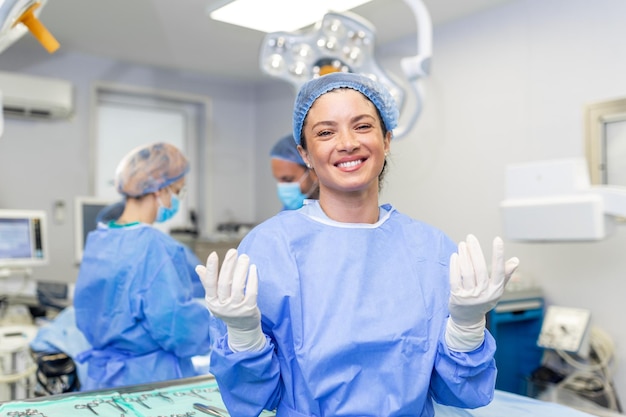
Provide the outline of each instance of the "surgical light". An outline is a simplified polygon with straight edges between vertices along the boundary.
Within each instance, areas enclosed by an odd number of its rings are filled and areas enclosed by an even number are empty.
[[[328,12],[309,29],[295,32],[283,31],[268,33],[262,42],[259,58],[259,64],[262,71],[269,75],[286,81],[292,85],[296,91],[308,80],[334,72],[350,72],[363,74],[385,85],[402,111],[405,101],[405,91],[375,60],[376,29],[370,22],[351,12]],[[409,5],[416,16],[418,27],[418,55],[402,59],[402,69],[414,93],[416,105],[407,125],[402,125],[394,130],[394,137],[399,138],[406,134],[413,126],[421,112],[422,107],[421,88],[418,84],[419,80],[429,73],[432,44],[432,26],[429,14],[421,0],[405,0]]]
[[[404,92],[378,65],[374,60],[375,28],[366,20],[355,14],[347,12],[341,14],[332,12],[326,14],[322,20],[311,30],[301,33],[277,32],[266,35],[260,55],[260,63],[262,70],[273,76],[285,79],[297,88],[311,78],[334,72],[357,72],[366,74],[371,78],[385,84],[400,105],[404,100]]]
[[[0,54],[18,40],[30,30],[33,35],[49,53],[55,52],[59,46],[58,42],[38,19],[40,13],[47,0],[0,0]],[[2,93],[0,90],[0,138],[3,134],[4,122],[2,108]]]
[[[248,0],[234,0],[216,9],[208,10],[209,14],[212,19],[268,33],[281,30],[294,31],[310,25],[321,19],[328,9],[332,9],[340,12],[348,10],[369,2],[373,0]]]
[[[0,0],[0,53],[24,35],[28,30],[36,38],[49,53],[55,52],[59,47],[59,43],[39,20],[38,17],[47,0]]]

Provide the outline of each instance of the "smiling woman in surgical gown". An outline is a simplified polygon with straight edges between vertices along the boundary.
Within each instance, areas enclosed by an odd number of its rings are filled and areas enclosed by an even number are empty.
[[[77,356],[76,360],[87,363],[87,379],[81,383],[84,390],[98,389],[168,380],[196,375],[191,357],[206,354],[210,351],[209,314],[205,306],[193,299],[192,280],[183,246],[170,236],[151,226],[154,221],[165,221],[175,214],[189,168],[187,160],[177,148],[169,144],[155,143],[133,150],[120,163],[116,176],[117,190],[126,197],[126,205],[120,217],[106,225],[101,225],[88,236],[76,286],[74,301],[77,325],[93,348]]]
[[[398,212],[391,204],[378,204],[380,183],[399,111],[386,88],[359,74],[335,73],[311,80],[300,89],[294,109],[294,137],[304,161],[316,172],[320,186],[320,198],[296,210],[283,211],[255,228],[244,238],[237,251],[228,252],[218,273],[218,257],[211,253],[205,266],[196,268],[205,286],[207,306],[227,326],[213,346],[210,365],[231,416],[256,416],[264,409],[277,409],[277,417],[328,416],[410,416],[433,417],[435,403],[473,409],[489,403],[493,397],[496,373],[494,339],[485,328],[485,313],[495,306],[519,260],[504,261],[502,239],[494,239],[492,272],[488,274],[483,254],[475,237],[471,236],[457,245],[440,230]]]

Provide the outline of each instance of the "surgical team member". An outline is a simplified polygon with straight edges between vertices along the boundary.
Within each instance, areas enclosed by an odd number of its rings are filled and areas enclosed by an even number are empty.
[[[277,182],[277,188],[278,196],[283,205],[283,210],[293,210],[302,207],[304,200],[308,198],[313,199],[319,198],[319,190],[317,176],[305,163],[299,153],[291,133],[278,141],[272,148],[270,152],[271,164],[272,173]]]
[[[198,278],[194,268],[201,263],[197,256],[190,247],[182,243],[181,244],[185,252],[186,259],[186,263],[192,277],[193,295],[194,298],[204,298],[205,292],[201,282]],[[96,216],[96,224],[101,223],[105,223],[105,224],[118,219],[122,214],[125,208],[126,203],[125,198],[102,209]]]
[[[82,382],[82,390],[90,390],[161,381],[196,375],[191,358],[197,355],[206,355],[210,350],[209,313],[204,305],[192,299],[192,277],[186,265],[186,256],[182,245],[168,235],[153,227],[151,223],[167,221],[176,213],[190,164],[178,148],[166,143],[154,143],[134,149],[123,158],[116,171],[116,188],[126,199],[125,207],[118,219],[91,232],[88,236],[76,285],[74,302],[77,325],[93,348],[78,355],[78,360],[87,363],[87,379]]]
[[[332,73],[306,82],[297,95],[293,117],[293,134],[305,162],[310,164],[320,180],[320,198],[294,211],[283,211],[256,227],[245,237],[238,249],[228,252],[218,273],[218,256],[212,252],[205,266],[196,268],[206,288],[206,305],[227,327],[215,344],[211,355],[211,371],[217,379],[224,402],[232,415],[253,416],[265,409],[277,409],[277,417],[326,416],[434,416],[433,402],[470,409],[488,404],[493,399],[496,374],[494,340],[485,327],[485,314],[495,306],[519,259],[504,260],[502,239],[494,238],[492,269],[488,270],[479,242],[472,234],[457,245],[440,230],[398,212],[391,204],[379,204],[379,188],[398,115],[396,104],[386,89],[367,77],[349,73]]]

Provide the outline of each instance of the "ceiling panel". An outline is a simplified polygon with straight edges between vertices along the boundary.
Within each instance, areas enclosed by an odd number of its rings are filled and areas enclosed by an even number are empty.
[[[58,52],[73,51],[142,64],[245,80],[259,80],[265,78],[258,67],[258,53],[264,33],[211,20],[205,11],[224,0],[48,0],[39,18],[62,45]],[[376,0],[353,10],[377,27],[378,44],[382,44],[416,33],[416,23],[410,8],[403,0]],[[425,0],[425,5],[429,10],[435,26],[511,0]],[[32,36],[27,35],[17,42],[36,44]]]

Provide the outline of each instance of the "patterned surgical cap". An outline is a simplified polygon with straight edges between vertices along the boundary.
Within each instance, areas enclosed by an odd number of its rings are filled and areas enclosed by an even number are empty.
[[[136,197],[155,192],[177,181],[186,175],[190,169],[188,161],[179,149],[169,143],[154,143],[136,148],[127,154],[120,162],[117,168],[115,177],[116,187],[119,193],[128,197]]]

